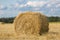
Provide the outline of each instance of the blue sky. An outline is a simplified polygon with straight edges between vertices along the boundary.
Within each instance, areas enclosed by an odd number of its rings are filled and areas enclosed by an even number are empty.
[[[18,15],[18,14],[22,12],[29,11],[40,12],[46,15],[47,16],[60,16],[60,0],[0,0],[0,17],[14,17]]]

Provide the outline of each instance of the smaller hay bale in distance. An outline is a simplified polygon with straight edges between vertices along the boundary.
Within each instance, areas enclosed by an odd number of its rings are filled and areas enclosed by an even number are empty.
[[[34,12],[24,12],[26,13],[22,13],[17,16],[14,21],[15,30],[17,34],[27,34],[31,35],[29,34],[38,35],[48,32],[49,27],[48,26],[49,24],[46,16],[41,14],[42,13]]]

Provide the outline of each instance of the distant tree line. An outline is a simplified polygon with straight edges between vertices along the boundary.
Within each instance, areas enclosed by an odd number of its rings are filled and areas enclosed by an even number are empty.
[[[15,17],[12,17],[8,18],[0,18],[0,22],[9,23],[13,23]]]
[[[60,17],[48,17],[49,22],[60,22]]]
[[[16,17],[11,17],[9,18],[0,18],[0,22],[9,23],[13,23],[15,18]],[[60,17],[48,17],[49,22],[60,22]]]

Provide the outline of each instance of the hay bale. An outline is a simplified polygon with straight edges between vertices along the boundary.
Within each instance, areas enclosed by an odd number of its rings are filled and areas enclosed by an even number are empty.
[[[32,34],[35,35],[40,35],[40,34],[48,32],[49,27],[48,26],[48,21],[46,16],[36,12],[24,12],[26,13],[22,13],[15,18],[14,22],[15,30],[17,34],[30,34],[28,35]]]

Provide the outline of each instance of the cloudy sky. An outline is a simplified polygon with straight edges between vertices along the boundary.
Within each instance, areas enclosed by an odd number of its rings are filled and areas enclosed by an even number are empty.
[[[0,0],[0,17],[12,17],[17,16],[20,12],[31,11],[37,12],[41,12],[47,16],[60,16],[60,0]]]

